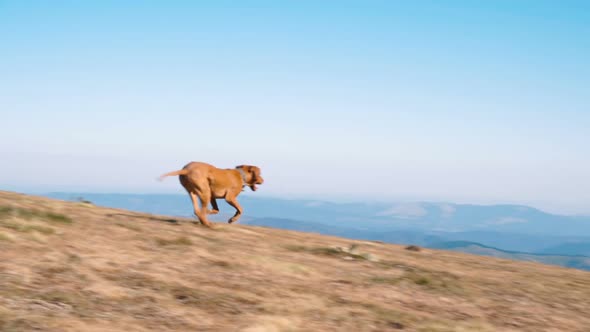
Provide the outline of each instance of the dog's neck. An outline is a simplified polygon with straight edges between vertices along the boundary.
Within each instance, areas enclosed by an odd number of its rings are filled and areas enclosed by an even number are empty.
[[[242,186],[244,187],[248,185],[246,178],[246,174],[243,169],[244,168],[238,168],[236,169],[240,172],[242,179],[243,183]]]

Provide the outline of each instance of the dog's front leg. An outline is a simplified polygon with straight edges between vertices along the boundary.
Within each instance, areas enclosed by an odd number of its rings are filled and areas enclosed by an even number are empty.
[[[237,199],[237,197],[226,197],[226,200],[228,204],[229,204],[236,209],[236,212],[233,217],[231,217],[228,221],[228,223],[233,223],[237,221],[240,217],[242,213],[242,208],[238,202]]]

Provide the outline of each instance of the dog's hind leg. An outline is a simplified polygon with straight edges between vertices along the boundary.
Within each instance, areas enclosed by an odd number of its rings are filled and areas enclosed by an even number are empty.
[[[211,223],[207,220],[206,216],[206,212],[207,206],[201,198],[201,200],[203,204],[203,209],[199,208],[199,198],[197,194],[195,192],[191,191],[189,194],[191,198],[193,204],[194,212],[195,215],[202,224],[208,227],[211,227]]]

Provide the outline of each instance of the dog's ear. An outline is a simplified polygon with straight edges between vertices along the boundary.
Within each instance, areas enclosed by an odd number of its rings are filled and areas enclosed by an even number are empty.
[[[253,174],[254,178],[258,178],[260,175],[260,169],[258,167],[254,166],[250,166],[249,168],[249,172]]]
[[[252,175],[253,179],[254,182],[259,183],[262,181],[261,172],[260,168],[256,166],[251,166],[249,167],[249,171]]]

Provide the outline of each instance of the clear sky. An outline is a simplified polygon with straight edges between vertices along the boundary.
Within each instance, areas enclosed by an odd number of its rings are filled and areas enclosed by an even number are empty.
[[[521,203],[556,212],[590,214],[590,1],[364,1],[0,1],[0,189],[28,191],[183,192],[177,180],[154,181],[159,174],[181,168],[187,161],[206,161],[223,168],[247,163],[261,166],[266,183],[255,195],[383,200],[429,200],[482,203]]]

